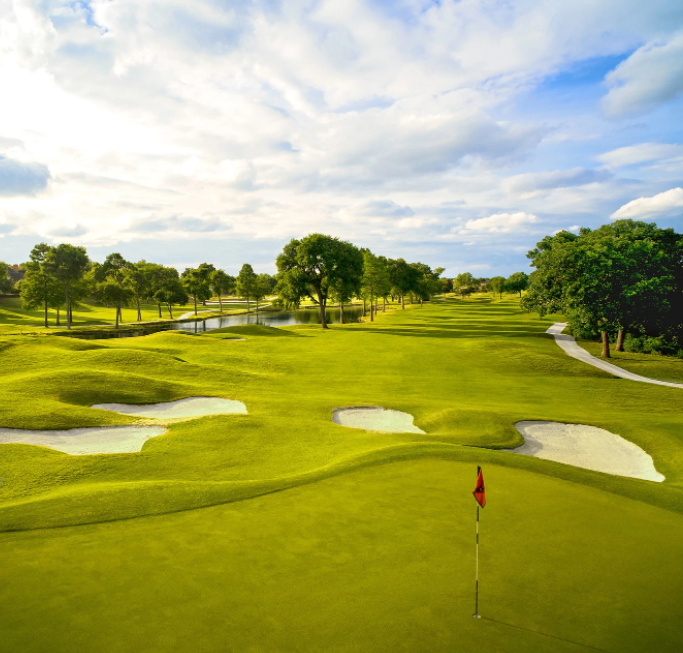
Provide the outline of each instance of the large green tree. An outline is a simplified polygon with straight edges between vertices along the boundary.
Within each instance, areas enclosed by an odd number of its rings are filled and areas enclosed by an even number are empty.
[[[45,260],[45,268],[48,273],[59,281],[64,289],[65,300],[67,315],[67,328],[71,330],[71,302],[70,291],[73,284],[83,279],[91,264],[88,258],[85,248],[64,243],[50,249]]]
[[[472,274],[467,271],[456,276],[453,281],[454,291],[460,294],[463,298],[475,291],[476,287],[476,281]]]
[[[221,312],[223,312],[222,301],[222,296],[234,291],[236,281],[234,277],[221,270],[213,270],[209,276],[209,280],[210,286],[213,291],[219,298],[219,307]]]
[[[326,309],[329,298],[339,284],[347,284],[349,287],[360,283],[363,272],[363,256],[359,249],[350,243],[331,236],[320,234],[311,234],[302,239],[293,239],[285,247],[276,260],[279,273],[278,293],[289,304],[298,304],[304,297],[308,297],[319,306],[320,310],[322,328],[327,330]]]
[[[257,290],[257,276],[250,264],[244,264],[240,270],[236,280],[236,289],[237,295],[247,300],[248,310],[250,310],[250,300],[255,298],[255,294]]]
[[[173,319],[172,306],[178,304],[185,304],[188,300],[188,295],[184,285],[179,277],[178,271],[175,268],[163,267],[156,272],[157,276],[156,284],[157,284],[153,297],[158,302],[167,304],[170,319]]]
[[[405,295],[409,293],[415,292],[419,277],[419,271],[415,268],[410,266],[403,258],[397,259],[389,259],[387,265],[391,286],[396,295],[400,296],[402,309],[405,309]]]
[[[122,319],[122,307],[131,301],[133,294],[125,284],[135,265],[128,261],[119,253],[113,253],[108,255],[102,264],[93,264],[93,278],[97,285],[98,297],[106,304],[114,304],[116,312],[115,322],[117,330]],[[113,286],[117,286],[119,290],[115,290]]]
[[[391,282],[386,262],[368,250],[363,251],[363,274],[361,282],[361,291],[370,301],[370,317],[373,322],[376,308],[376,302],[377,298],[386,296],[390,291]]]
[[[207,264],[203,264],[198,268],[189,268],[185,269],[181,276],[182,282],[188,294],[193,298],[195,315],[198,314],[197,306],[198,302],[204,302],[212,296],[209,278],[211,274],[215,269]]]
[[[501,276],[496,276],[488,280],[487,286],[488,290],[493,293],[495,300],[495,294],[498,293],[500,298],[502,298],[502,294],[506,286],[506,279]]]
[[[527,289],[529,281],[528,280],[529,278],[527,274],[523,272],[515,272],[505,281],[505,287],[511,292],[518,292],[521,299],[522,296],[522,292]]]
[[[33,248],[30,254],[30,261],[25,264],[25,276],[21,283],[21,295],[22,303],[25,308],[33,309],[40,307],[44,309],[44,326],[48,329],[48,308],[56,308],[61,304],[63,297],[62,285],[46,270],[46,260],[51,247],[44,243],[40,243]]]

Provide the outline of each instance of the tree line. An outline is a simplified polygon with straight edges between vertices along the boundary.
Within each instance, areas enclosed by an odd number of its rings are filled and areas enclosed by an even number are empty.
[[[625,345],[632,351],[658,351],[683,356],[683,236],[672,229],[660,229],[656,224],[630,220],[620,220],[594,230],[582,228],[578,235],[565,231],[544,238],[527,256],[535,270],[530,276],[528,291],[521,303],[526,310],[537,311],[542,315],[559,312],[567,315],[571,333],[587,338],[600,338],[602,342],[602,357],[610,357],[610,343],[615,342],[617,351],[624,351]]]
[[[256,274],[250,264],[244,264],[236,278],[208,263],[203,263],[196,268],[187,268],[180,275],[177,269],[146,261],[130,262],[118,253],[109,254],[103,263],[91,262],[84,247],[67,244],[52,246],[40,242],[30,253],[30,260],[21,266],[24,277],[15,284],[7,274],[7,265],[0,265],[0,292],[18,290],[25,308],[44,310],[44,325],[48,328],[48,309],[57,310],[56,324],[60,326],[60,310],[64,309],[67,328],[71,328],[74,309],[81,305],[85,299],[94,294],[101,303],[115,309],[115,324],[117,329],[122,321],[122,307],[133,307],[137,309],[137,320],[142,321],[142,303],[150,301],[157,303],[160,319],[163,305],[167,307],[169,317],[173,320],[173,306],[186,304],[192,299],[196,316],[199,305],[217,295],[221,313],[223,309],[223,297],[230,294],[245,298],[249,309],[251,301],[256,301],[258,311],[260,300],[272,293],[276,280],[269,274]]]
[[[283,249],[276,262],[278,272],[275,290],[282,305],[288,308],[298,308],[306,298],[319,307],[322,327],[327,328],[326,308],[330,304],[337,304],[340,309],[340,322],[344,323],[344,306],[356,298],[363,301],[364,315],[369,305],[370,320],[373,321],[382,301],[381,311],[386,311],[387,299],[398,300],[405,309],[405,297],[418,301],[420,305],[434,296],[446,290],[445,280],[440,277],[445,268],[431,269],[428,265],[421,263],[407,263],[403,258],[393,259],[375,254],[366,248],[360,248],[349,242],[324,234],[311,234],[301,239],[292,239]]]
[[[60,326],[60,311],[64,310],[66,326],[71,329],[74,311],[92,294],[103,304],[114,309],[116,329],[122,320],[122,307],[137,308],[137,320],[142,322],[142,303],[150,301],[157,303],[160,319],[163,305],[167,307],[169,319],[173,319],[173,307],[193,302],[195,316],[199,305],[216,296],[222,313],[224,296],[235,295],[246,300],[248,311],[254,301],[258,312],[262,299],[276,294],[275,307],[298,308],[303,300],[309,299],[320,308],[322,327],[327,329],[326,308],[331,302],[340,306],[342,324],[344,306],[355,300],[363,301],[364,316],[369,305],[371,322],[379,310],[386,310],[387,299],[399,301],[404,309],[406,298],[421,303],[452,288],[451,280],[440,278],[444,268],[432,269],[424,263],[408,263],[402,258],[390,259],[336,238],[320,234],[312,234],[300,240],[294,239],[286,245],[277,259],[278,275],[257,274],[250,264],[244,264],[236,278],[207,262],[179,273],[175,268],[145,261],[131,262],[118,253],[112,253],[101,263],[90,261],[85,248],[64,243],[53,247],[41,242],[32,249],[29,261],[21,265],[24,276],[16,285],[8,276],[0,278],[0,293],[18,289],[24,308],[44,310],[44,324],[48,327],[48,309],[57,310],[56,324]],[[0,263],[0,274],[9,267]]]
[[[469,272],[464,272],[449,281],[448,290],[460,294],[463,298],[473,293],[479,293],[490,292],[495,296],[497,293],[501,299],[504,292],[518,293],[520,298],[523,291],[527,289],[530,276],[523,272],[518,272],[514,273],[507,278],[501,276],[497,276],[492,278],[476,278]]]

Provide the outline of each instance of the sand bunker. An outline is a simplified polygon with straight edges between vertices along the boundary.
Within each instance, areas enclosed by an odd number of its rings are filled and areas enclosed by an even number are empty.
[[[521,421],[515,426],[525,439],[525,444],[511,451],[522,454],[555,461],[583,468],[615,475],[660,482],[666,478],[656,470],[651,456],[635,444],[617,435],[603,429],[586,425],[539,421]]]
[[[247,409],[245,404],[239,401],[210,397],[194,397],[170,402],[142,405],[135,405],[115,403],[96,404],[91,407],[134,416],[158,419],[169,419],[190,418],[208,415],[223,414],[247,414]]]
[[[4,428],[0,429],[0,444],[12,443],[17,444],[39,445],[60,451],[68,454],[79,455],[139,452],[145,440],[164,434],[167,430],[162,426],[115,426],[111,427],[93,427],[56,431],[39,431]]]
[[[424,432],[413,424],[413,415],[393,410],[387,410],[380,407],[352,407],[335,410],[333,414],[333,421],[338,424],[349,427],[382,432],[400,432],[424,434]]]

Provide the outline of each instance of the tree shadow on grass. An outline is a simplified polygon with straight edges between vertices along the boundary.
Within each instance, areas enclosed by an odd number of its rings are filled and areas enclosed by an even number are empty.
[[[604,649],[558,636],[531,629],[521,626],[482,616],[481,619],[487,621],[538,635],[544,637],[564,642],[589,650],[598,651],[602,653],[612,653]]]
[[[458,327],[442,328],[421,328],[417,327],[405,328],[387,328],[355,327],[353,331],[361,331],[381,335],[387,335],[432,338],[488,338],[493,336],[504,337],[538,337],[548,339],[553,337],[543,332],[516,329],[470,327],[466,328]]]

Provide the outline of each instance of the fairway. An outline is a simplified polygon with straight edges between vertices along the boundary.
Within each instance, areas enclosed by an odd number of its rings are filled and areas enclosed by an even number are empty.
[[[0,444],[0,606],[0,651],[127,651],[210,651],[679,651],[683,618],[683,390],[622,380],[567,356],[545,332],[556,320],[520,312],[517,299],[494,301],[477,295],[467,300],[450,298],[378,314],[376,321],[339,326],[236,327],[195,335],[170,331],[143,337],[100,341],[17,335],[0,337],[3,409],[1,428],[52,429],[148,424],[144,417],[91,408],[92,404],[150,404],[194,397],[218,397],[244,403],[248,412],[205,416],[168,423],[168,433],[147,440],[139,453],[74,456],[30,445]],[[516,422],[544,421],[591,425],[621,436],[650,454],[663,483],[620,477],[504,451],[523,444]],[[335,410],[374,406],[409,414],[424,433],[367,431],[334,423]],[[481,516],[480,620],[474,620],[474,487],[477,464],[484,467],[489,501]]]

